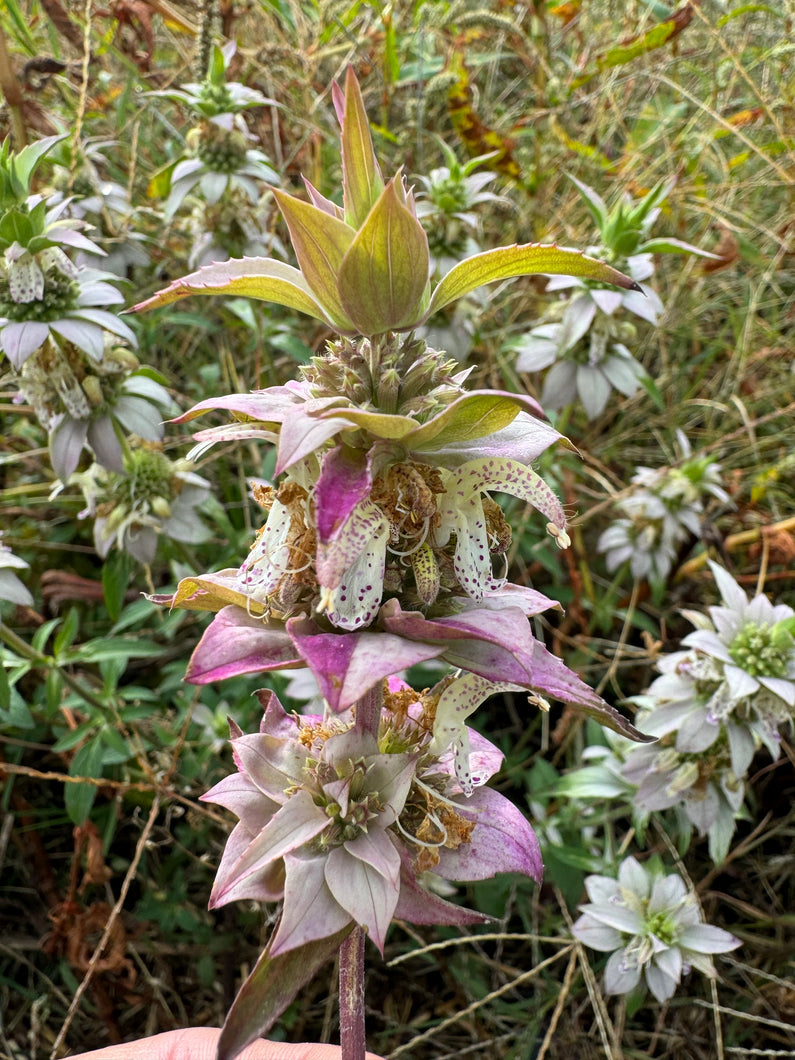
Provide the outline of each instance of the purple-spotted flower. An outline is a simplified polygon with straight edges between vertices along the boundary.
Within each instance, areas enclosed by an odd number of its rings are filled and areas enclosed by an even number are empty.
[[[252,145],[254,138],[247,128],[241,113],[246,109],[277,104],[261,93],[240,83],[226,81],[227,69],[237,47],[231,41],[223,48],[213,46],[205,79],[198,83],[185,83],[180,87],[151,92],[152,97],[173,99],[187,106],[200,121],[187,133],[185,154],[156,175],[149,186],[150,194],[167,194],[164,210],[165,219],[171,219],[189,195],[194,195],[206,210],[234,197],[241,212],[249,212],[259,200],[266,184],[278,183],[279,178],[263,152]]]
[[[546,408],[559,409],[579,400],[590,420],[604,412],[613,390],[631,398],[648,376],[628,347],[636,335],[635,325],[623,317],[627,312],[656,327],[665,308],[657,292],[645,282],[655,273],[654,253],[682,253],[715,259],[715,255],[675,238],[651,238],[650,230],[660,213],[660,206],[672,191],[675,182],[660,180],[644,197],[634,203],[626,194],[610,208],[593,189],[570,175],[599,231],[599,241],[587,251],[626,271],[636,283],[634,289],[619,291],[604,289],[574,275],[552,277],[546,288],[548,293],[562,292],[563,300],[549,306],[540,325],[532,329],[518,346],[517,370],[532,373],[548,368],[540,398]]]
[[[605,989],[608,994],[626,994],[638,987],[642,980],[659,1003],[672,997],[681,980],[694,967],[710,978],[716,976],[711,954],[729,952],[740,945],[740,941],[726,931],[703,922],[697,899],[677,874],[663,876],[643,867],[634,857],[627,857],[620,866],[617,880],[609,876],[593,875],[586,878],[585,885],[590,903],[580,907],[583,913],[573,926],[573,934],[587,946],[598,951],[611,953],[605,969]]]
[[[359,923],[382,951],[387,928],[394,917],[417,923],[473,924],[488,918],[445,901],[424,886],[429,873],[454,880],[483,880],[499,872],[518,871],[539,881],[542,868],[536,839],[525,819],[503,795],[479,786],[471,798],[465,798],[450,768],[450,756],[432,754],[430,743],[435,703],[448,687],[419,696],[401,682],[393,680],[386,692],[378,736],[359,730],[349,713],[330,717],[287,715],[273,693],[261,693],[266,710],[259,733],[246,736],[233,724],[232,743],[237,772],[221,781],[203,798],[231,809],[239,818],[224,851],[210,901],[211,908],[234,900],[283,901],[281,919],[267,950],[271,958]],[[480,785],[498,769],[502,754],[484,738],[472,733],[473,760]]]
[[[693,456],[691,446],[683,432],[677,430],[677,448],[681,457],[677,465],[657,468],[638,467],[631,481],[634,488],[630,494],[617,501],[616,507],[622,514],[600,535],[596,549],[604,553],[608,571],[612,572],[628,561],[633,578],[662,582],[667,578],[683,543],[690,537],[699,537],[706,504],[711,498],[723,504],[730,503],[730,497],[721,485],[720,466],[703,455]]]
[[[68,199],[54,205],[39,195],[29,195],[31,177],[40,161],[64,137],[50,137],[10,155],[5,144],[0,151],[0,294],[0,348],[16,370],[48,342],[64,347],[73,347],[97,361],[102,358],[106,330],[134,345],[137,339],[128,325],[104,307],[121,303],[125,300],[112,284],[116,277],[94,269],[78,269],[63,248],[104,256],[104,252],[81,231],[85,222],[65,216]]]
[[[140,369],[135,355],[106,334],[106,348],[102,360],[97,362],[76,358],[52,343],[24,363],[18,379],[21,397],[31,405],[39,421],[49,432],[50,456],[53,468],[63,483],[77,469],[83,450],[89,446],[100,466],[112,471],[124,472],[122,437],[128,433],[150,442],[159,442],[163,436],[163,415],[174,406],[167,390],[153,378],[151,369]]]

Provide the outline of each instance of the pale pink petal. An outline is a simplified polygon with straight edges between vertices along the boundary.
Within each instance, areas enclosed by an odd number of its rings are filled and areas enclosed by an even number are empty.
[[[489,879],[499,872],[518,872],[540,882],[543,871],[541,853],[535,833],[519,809],[506,798],[491,788],[479,788],[461,807],[466,811],[472,810],[475,814],[475,827],[468,842],[454,850],[439,848],[440,859],[436,871],[443,877],[451,880],[472,881]]]
[[[262,831],[255,836],[235,863],[226,880],[226,887],[213,892],[212,906],[225,904],[232,899],[230,892],[255,874],[263,873],[271,865],[309,841],[331,825],[331,821],[322,809],[314,805],[311,793],[302,789],[294,794],[277,812]]]
[[[324,938],[334,934],[350,922],[352,918],[334,898],[325,880],[326,856],[311,857],[289,854],[284,857],[285,868],[284,901],[282,915],[278,929],[269,947],[269,954],[275,956],[302,945],[314,939]]]
[[[366,928],[372,940],[382,953],[387,929],[392,919],[399,896],[399,884],[397,879],[386,878],[376,869],[348,853],[344,847],[337,847],[331,851],[326,860],[325,879],[332,894],[336,900],[356,922]]]

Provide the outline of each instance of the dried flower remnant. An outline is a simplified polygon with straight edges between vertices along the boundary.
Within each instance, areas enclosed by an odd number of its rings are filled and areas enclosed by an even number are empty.
[[[579,400],[589,420],[603,414],[613,390],[631,398],[648,376],[628,347],[637,335],[634,323],[621,317],[623,312],[631,314],[656,327],[665,309],[657,292],[645,282],[654,274],[654,253],[682,253],[715,259],[715,255],[675,238],[650,238],[650,230],[660,213],[660,207],[673,189],[674,181],[661,181],[635,203],[626,195],[610,209],[591,187],[570,176],[599,230],[599,242],[586,251],[627,272],[637,284],[634,289],[622,291],[609,290],[575,276],[555,276],[548,282],[547,293],[563,292],[563,300],[550,304],[538,325],[517,345],[517,371],[535,372],[550,368],[543,382],[541,398],[544,407],[559,410]]]

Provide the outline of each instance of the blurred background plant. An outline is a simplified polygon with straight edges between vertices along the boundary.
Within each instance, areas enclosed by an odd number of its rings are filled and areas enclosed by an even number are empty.
[[[605,411],[613,389],[631,398],[644,380],[652,391],[654,386],[625,343],[635,340],[638,328],[631,320],[622,319],[622,310],[656,327],[666,309],[658,293],[648,282],[655,272],[654,253],[678,253],[696,255],[716,260],[716,256],[676,238],[651,238],[649,233],[676,181],[662,179],[636,203],[625,193],[611,211],[597,191],[570,175],[598,228],[599,240],[587,249],[587,253],[613,264],[643,285],[641,290],[617,291],[571,277],[552,277],[547,284],[546,293],[565,291],[570,293],[545,308],[540,322],[517,345],[516,371],[533,372],[549,367],[540,396],[544,407],[557,411],[579,400],[590,420]]]
[[[180,88],[164,89],[150,93],[156,99],[165,98],[181,103],[198,122],[187,131],[183,154],[157,173],[149,185],[149,195],[167,194],[162,214],[167,221],[186,205],[189,209],[190,248],[187,261],[190,268],[233,257],[266,256],[273,251],[284,253],[284,247],[271,230],[270,215],[273,211],[273,201],[266,187],[280,182],[265,153],[252,144],[257,140],[245,124],[244,111],[254,107],[276,106],[275,102],[256,90],[226,79],[228,67],[237,50],[233,41],[223,48],[213,45],[208,69],[202,81],[185,83]]]
[[[117,1040],[198,1022],[219,1023],[257,950],[269,911],[240,904],[210,913],[205,904],[230,822],[197,796],[233,769],[222,741],[227,714],[246,732],[260,725],[253,677],[195,690],[183,684],[186,662],[208,619],[199,613],[161,613],[140,596],[202,570],[237,566],[260,520],[248,483],[273,479],[273,460],[254,447],[218,445],[186,467],[187,435],[160,420],[208,396],[285,383],[330,337],[324,325],[260,303],[181,302],[156,315],[121,319],[116,312],[208,258],[254,252],[290,259],[266,186],[297,188],[300,172],[326,197],[339,187],[330,81],[355,64],[385,170],[409,172],[438,265],[477,247],[538,241],[591,249],[636,272],[646,298],[532,278],[489,290],[428,327],[472,383],[538,396],[578,451],[543,454],[537,470],[556,487],[571,515],[572,548],[562,552],[535,530],[522,502],[511,502],[510,578],[561,600],[565,614],[536,620],[536,634],[613,702],[657,714],[675,657],[700,658],[691,619],[722,605],[705,561],[716,558],[749,599],[762,592],[782,607],[795,607],[793,284],[792,0],[776,5],[541,3],[519,6],[254,2],[73,5],[41,0],[7,0],[0,12],[4,164],[31,143],[23,186],[2,202],[4,294],[0,407],[0,643],[0,768],[3,772],[0,918],[1,1055],[45,1057]],[[629,773],[622,743],[563,711],[533,719],[507,694],[477,715],[507,757],[498,789],[526,809],[544,847],[545,885],[510,878],[474,884],[460,900],[498,918],[490,933],[391,929],[384,964],[369,962],[370,1048],[389,1056],[568,1057],[593,1051],[594,1024],[604,1055],[704,1058],[751,1050],[792,1051],[793,759],[787,699],[769,742],[757,731],[740,762],[723,734],[701,750],[669,731]],[[679,875],[698,896],[704,919],[742,939],[742,949],[714,957],[718,979],[684,978],[670,1002],[603,996],[601,973],[609,955],[581,948],[571,934],[587,876],[607,874],[633,851],[644,870]],[[289,1040],[334,1039],[332,971],[287,1011],[275,1033]],[[644,810],[634,798],[650,766],[676,803]],[[279,675],[274,688],[296,710],[309,693]],[[543,386],[565,363],[568,383],[561,402]],[[722,831],[706,822],[717,795]],[[99,936],[109,931],[102,958],[90,966]],[[431,672],[410,675],[417,688],[438,680]],[[691,677],[702,692],[717,676]],[[100,523],[78,516],[93,503]]]

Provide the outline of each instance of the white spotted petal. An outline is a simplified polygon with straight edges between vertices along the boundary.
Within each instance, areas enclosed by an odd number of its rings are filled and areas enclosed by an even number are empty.
[[[472,672],[454,679],[442,693],[437,703],[432,740],[429,749],[431,753],[439,755],[452,747],[454,768],[457,780],[465,794],[470,795],[475,787],[485,782],[489,777],[474,775],[470,768],[470,741],[465,721],[488,696],[503,691],[527,691],[522,686],[501,682],[493,682]]]
[[[547,484],[532,469],[514,460],[488,457],[469,460],[445,479],[446,492],[439,501],[440,526],[437,531],[437,544],[444,545],[453,533],[456,537],[454,567],[461,586],[472,599],[479,600],[487,593],[500,587],[504,580],[493,578],[487,524],[483,508],[483,495],[493,491],[504,492],[529,502],[546,517],[555,532],[553,536],[563,545],[567,542],[565,514],[558,498]]]
[[[321,591],[321,604],[327,611],[330,621],[340,629],[352,630],[368,626],[374,618],[381,603],[389,530],[388,520],[373,503],[366,501],[355,508],[338,535],[330,543],[317,545],[317,576]]]

